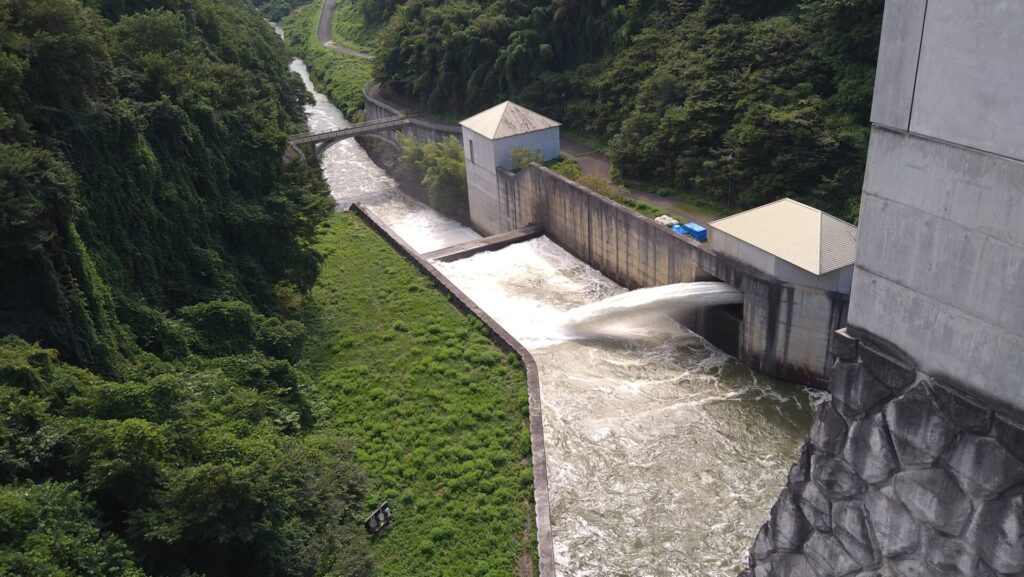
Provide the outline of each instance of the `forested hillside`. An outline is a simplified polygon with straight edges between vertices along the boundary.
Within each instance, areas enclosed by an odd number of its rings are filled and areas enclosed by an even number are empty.
[[[367,25],[382,26],[374,74],[394,89],[419,99],[432,110],[468,114],[510,98],[564,121],[569,129],[608,143],[608,150],[622,176],[740,208],[749,207],[787,195],[853,220],[856,216],[868,134],[868,119],[883,0],[496,0],[350,0],[356,2]]]
[[[305,94],[298,79],[288,72],[283,46],[247,0],[0,0],[0,405],[0,575],[39,576],[70,575],[361,575],[369,570],[366,539],[357,520],[367,482],[344,441],[315,431],[313,412],[303,390],[309,379],[297,367],[305,330],[293,317],[317,277],[320,258],[312,244],[315,229],[333,206],[315,167],[281,161],[286,135],[300,128]]]

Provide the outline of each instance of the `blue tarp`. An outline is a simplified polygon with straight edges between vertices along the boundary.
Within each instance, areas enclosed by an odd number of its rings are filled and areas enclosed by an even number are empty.
[[[707,240],[707,232],[705,228],[696,223],[691,222],[685,224],[684,228],[687,234],[699,241],[704,242]]]

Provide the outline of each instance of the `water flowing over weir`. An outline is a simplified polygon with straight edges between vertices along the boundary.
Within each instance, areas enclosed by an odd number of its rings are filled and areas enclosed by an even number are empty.
[[[785,476],[810,425],[811,405],[822,399],[802,389],[759,376],[675,322],[665,312],[686,301],[736,298],[723,287],[684,297],[671,291],[695,291],[695,286],[629,293],[543,237],[451,263],[434,262],[438,268],[530,350],[537,361],[541,383],[558,576],[641,576],[734,577],[744,565],[748,548],[784,483]],[[404,196],[353,140],[330,145],[322,157],[324,173],[340,209],[361,201],[422,254],[479,237],[475,232]],[[311,130],[323,130],[348,124],[320,93],[316,103],[307,108]],[[618,299],[661,303],[615,316]],[[581,317],[607,326],[590,334],[580,328]],[[313,91],[304,65],[297,60],[291,66]]]

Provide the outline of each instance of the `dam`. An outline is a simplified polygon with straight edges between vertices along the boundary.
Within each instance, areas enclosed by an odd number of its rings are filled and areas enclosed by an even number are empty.
[[[638,316],[627,333],[581,335],[566,323],[569,311],[628,291],[544,236],[448,263],[434,260],[434,265],[520,341],[536,358],[542,395],[556,575],[587,576],[622,574],[681,577],[733,577],[745,566],[750,537],[757,532],[809,426],[813,408],[824,401],[825,394],[760,375],[665,315]],[[352,139],[331,144],[321,155],[321,166],[340,210],[359,202],[421,254],[480,239],[479,234],[403,194]],[[349,124],[324,96],[315,92],[300,60],[292,63],[317,101],[306,109],[311,132],[330,130]]]
[[[1024,432],[1022,301],[1024,138],[1007,128],[1024,119],[1018,58],[1024,42],[1015,31],[1024,20],[1024,8],[1017,4],[912,0],[886,3],[856,258],[850,273],[837,273],[851,291],[834,290],[830,278],[811,283],[789,283],[744,260],[677,236],[535,164],[516,172],[488,165],[478,172],[494,182],[473,225],[488,235],[539,225],[546,236],[437,267],[529,347],[541,372],[558,575],[736,575],[755,577],[819,575],[909,577],[1013,576],[1024,573]],[[709,328],[730,322],[706,318],[730,304],[711,307],[682,319],[706,340],[663,314],[617,315],[615,300],[625,289],[693,282],[722,282],[742,293],[742,314],[730,314],[736,328],[719,335]],[[420,252],[471,241],[475,232],[429,217],[430,226],[404,233]],[[359,195],[397,227],[421,214],[415,204],[388,193],[337,189],[339,200]],[[731,344],[748,367],[827,389],[832,395],[812,393],[758,375],[721,352]],[[786,468],[793,437],[805,440]],[[758,531],[750,532],[750,520],[767,518]],[[464,138],[468,158],[479,152],[472,142]],[[457,237],[446,241],[433,231],[446,231]]]

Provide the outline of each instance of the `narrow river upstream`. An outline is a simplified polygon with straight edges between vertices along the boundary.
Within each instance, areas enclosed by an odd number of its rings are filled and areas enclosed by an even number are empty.
[[[570,336],[560,324],[565,311],[625,291],[544,237],[452,263],[435,263],[439,269],[534,353],[540,372],[558,576],[565,577],[604,576],[651,576],[734,577],[745,564],[747,552],[758,529],[766,519],[810,425],[812,409],[824,396],[758,375],[664,316],[632,319],[634,326],[611,337],[584,340]],[[379,216],[420,253],[477,238],[478,234],[402,194],[354,140],[332,144],[322,156],[323,172],[340,210],[360,201]],[[309,125],[315,132],[347,125],[340,112],[312,87],[305,65],[297,59],[290,65],[317,99],[307,110]]]

